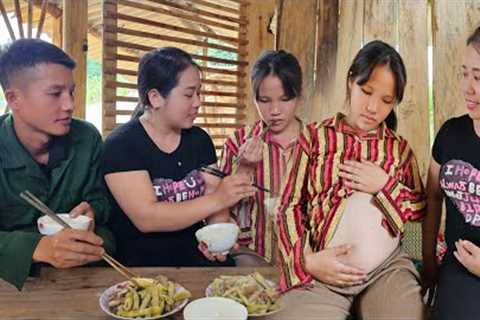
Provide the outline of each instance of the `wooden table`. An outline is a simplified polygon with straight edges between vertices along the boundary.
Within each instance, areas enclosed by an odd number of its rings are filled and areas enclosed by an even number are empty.
[[[107,288],[116,283],[124,281],[123,277],[111,268],[79,268],[67,270],[61,270],[50,268],[44,268],[39,278],[29,279],[21,292],[0,279],[0,319],[17,320],[76,320],[111,319],[100,309],[98,301],[100,294]],[[269,279],[276,280],[278,276],[276,269],[272,267],[248,268],[243,267],[221,268],[169,268],[158,267],[154,268],[132,268],[133,271],[143,276],[150,277],[162,274],[174,281],[179,283],[191,291],[194,300],[204,296],[205,287],[216,277],[220,275],[242,275],[250,273],[256,270]],[[181,311],[174,316],[167,318],[178,320],[184,319]]]

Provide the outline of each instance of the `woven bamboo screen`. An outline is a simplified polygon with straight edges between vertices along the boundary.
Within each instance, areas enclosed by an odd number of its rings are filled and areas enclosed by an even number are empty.
[[[238,0],[193,0],[185,1],[163,0],[145,0],[141,1],[125,0],[105,0],[103,6],[103,131],[106,136],[117,126],[129,120],[130,116],[138,101],[138,93],[136,89],[136,79],[139,58],[147,51],[164,46],[175,46],[183,49],[191,54],[202,69],[202,104],[196,123],[209,132],[217,149],[221,148],[225,138],[237,128],[243,125],[245,120],[245,94],[247,68],[246,53],[246,33],[247,23],[244,12],[248,3]]]

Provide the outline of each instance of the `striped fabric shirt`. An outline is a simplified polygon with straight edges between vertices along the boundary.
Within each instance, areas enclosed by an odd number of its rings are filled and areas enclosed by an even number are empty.
[[[425,194],[415,157],[406,140],[382,124],[379,128],[361,137],[355,134],[352,128],[347,125],[343,114],[339,113],[336,117],[325,120],[322,124],[309,126],[308,135],[299,137],[299,141],[304,141],[302,151],[291,161],[295,164],[291,171],[304,172],[304,174],[290,175],[287,180],[278,210],[277,223],[279,242],[279,254],[282,266],[280,285],[282,291],[306,284],[313,280],[311,275],[305,271],[303,251],[307,240],[314,252],[324,249],[332,238],[342,215],[346,200],[354,191],[345,186],[339,175],[339,164],[347,160],[359,161],[363,158],[375,163],[385,170],[389,176],[387,183],[374,197],[376,203],[384,215],[382,225],[393,235],[403,235],[405,223],[409,220],[415,220],[424,216]]]
[[[268,131],[263,138],[263,154],[262,159],[257,165],[254,172],[255,180],[259,185],[269,189],[271,193],[259,191],[255,195],[239,202],[231,211],[241,230],[239,238],[239,243],[248,247],[269,262],[277,263],[278,250],[274,218],[277,201],[281,193],[283,183],[295,151],[299,153],[296,139],[285,148],[275,141],[273,136]],[[265,126],[261,120],[250,127],[244,127],[238,130],[230,137],[225,142],[219,166],[225,173],[229,174],[236,171],[238,165],[237,160],[240,147],[251,137],[261,135]]]

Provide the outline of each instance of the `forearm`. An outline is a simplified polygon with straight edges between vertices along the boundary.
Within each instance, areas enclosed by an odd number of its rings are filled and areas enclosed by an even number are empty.
[[[207,218],[207,223],[209,224],[222,223],[226,223],[231,222],[230,215],[228,209],[225,209],[221,211],[212,215]]]
[[[436,251],[437,239],[440,223],[441,218],[442,202],[442,198],[432,197],[427,200],[427,212],[426,216],[423,221],[422,226],[422,250],[423,258],[424,262],[433,263],[436,261]]]
[[[180,202],[155,202],[145,206],[145,208],[134,213],[125,212],[130,218],[137,228],[143,232],[150,232],[173,231],[184,229],[202,220],[207,218],[216,213],[225,209],[225,207],[215,194],[209,194],[192,200]]]

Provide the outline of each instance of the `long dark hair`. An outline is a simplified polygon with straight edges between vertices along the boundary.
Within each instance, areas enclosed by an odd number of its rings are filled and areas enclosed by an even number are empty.
[[[295,56],[283,50],[276,51],[272,50],[268,50],[263,52],[252,67],[251,76],[252,91],[253,91],[255,99],[258,100],[259,88],[263,80],[270,75],[274,75],[280,79],[286,96],[291,99],[301,96],[302,90],[302,71],[299,63]]]
[[[480,53],[480,26],[474,30],[474,32],[468,37],[467,42],[467,46],[472,44],[476,50]]]
[[[149,99],[148,94],[150,90],[155,89],[159,92],[162,97],[167,97],[170,93],[178,84],[180,74],[191,66],[195,66],[200,70],[199,66],[195,63],[190,55],[186,52],[178,48],[172,47],[162,47],[148,52],[141,58],[138,69],[138,76],[137,85],[140,101],[133,113],[131,118],[137,118],[141,116],[147,108],[151,105]]]
[[[400,103],[402,101],[407,80],[406,70],[402,59],[399,53],[391,46],[383,41],[376,40],[368,43],[357,53],[348,71],[347,78],[347,97],[350,97],[350,89],[348,84],[354,81],[360,86],[366,84],[376,66],[388,66],[394,76],[395,82],[395,95],[396,103]],[[393,109],[385,120],[386,126],[392,130],[397,130],[397,118]]]

